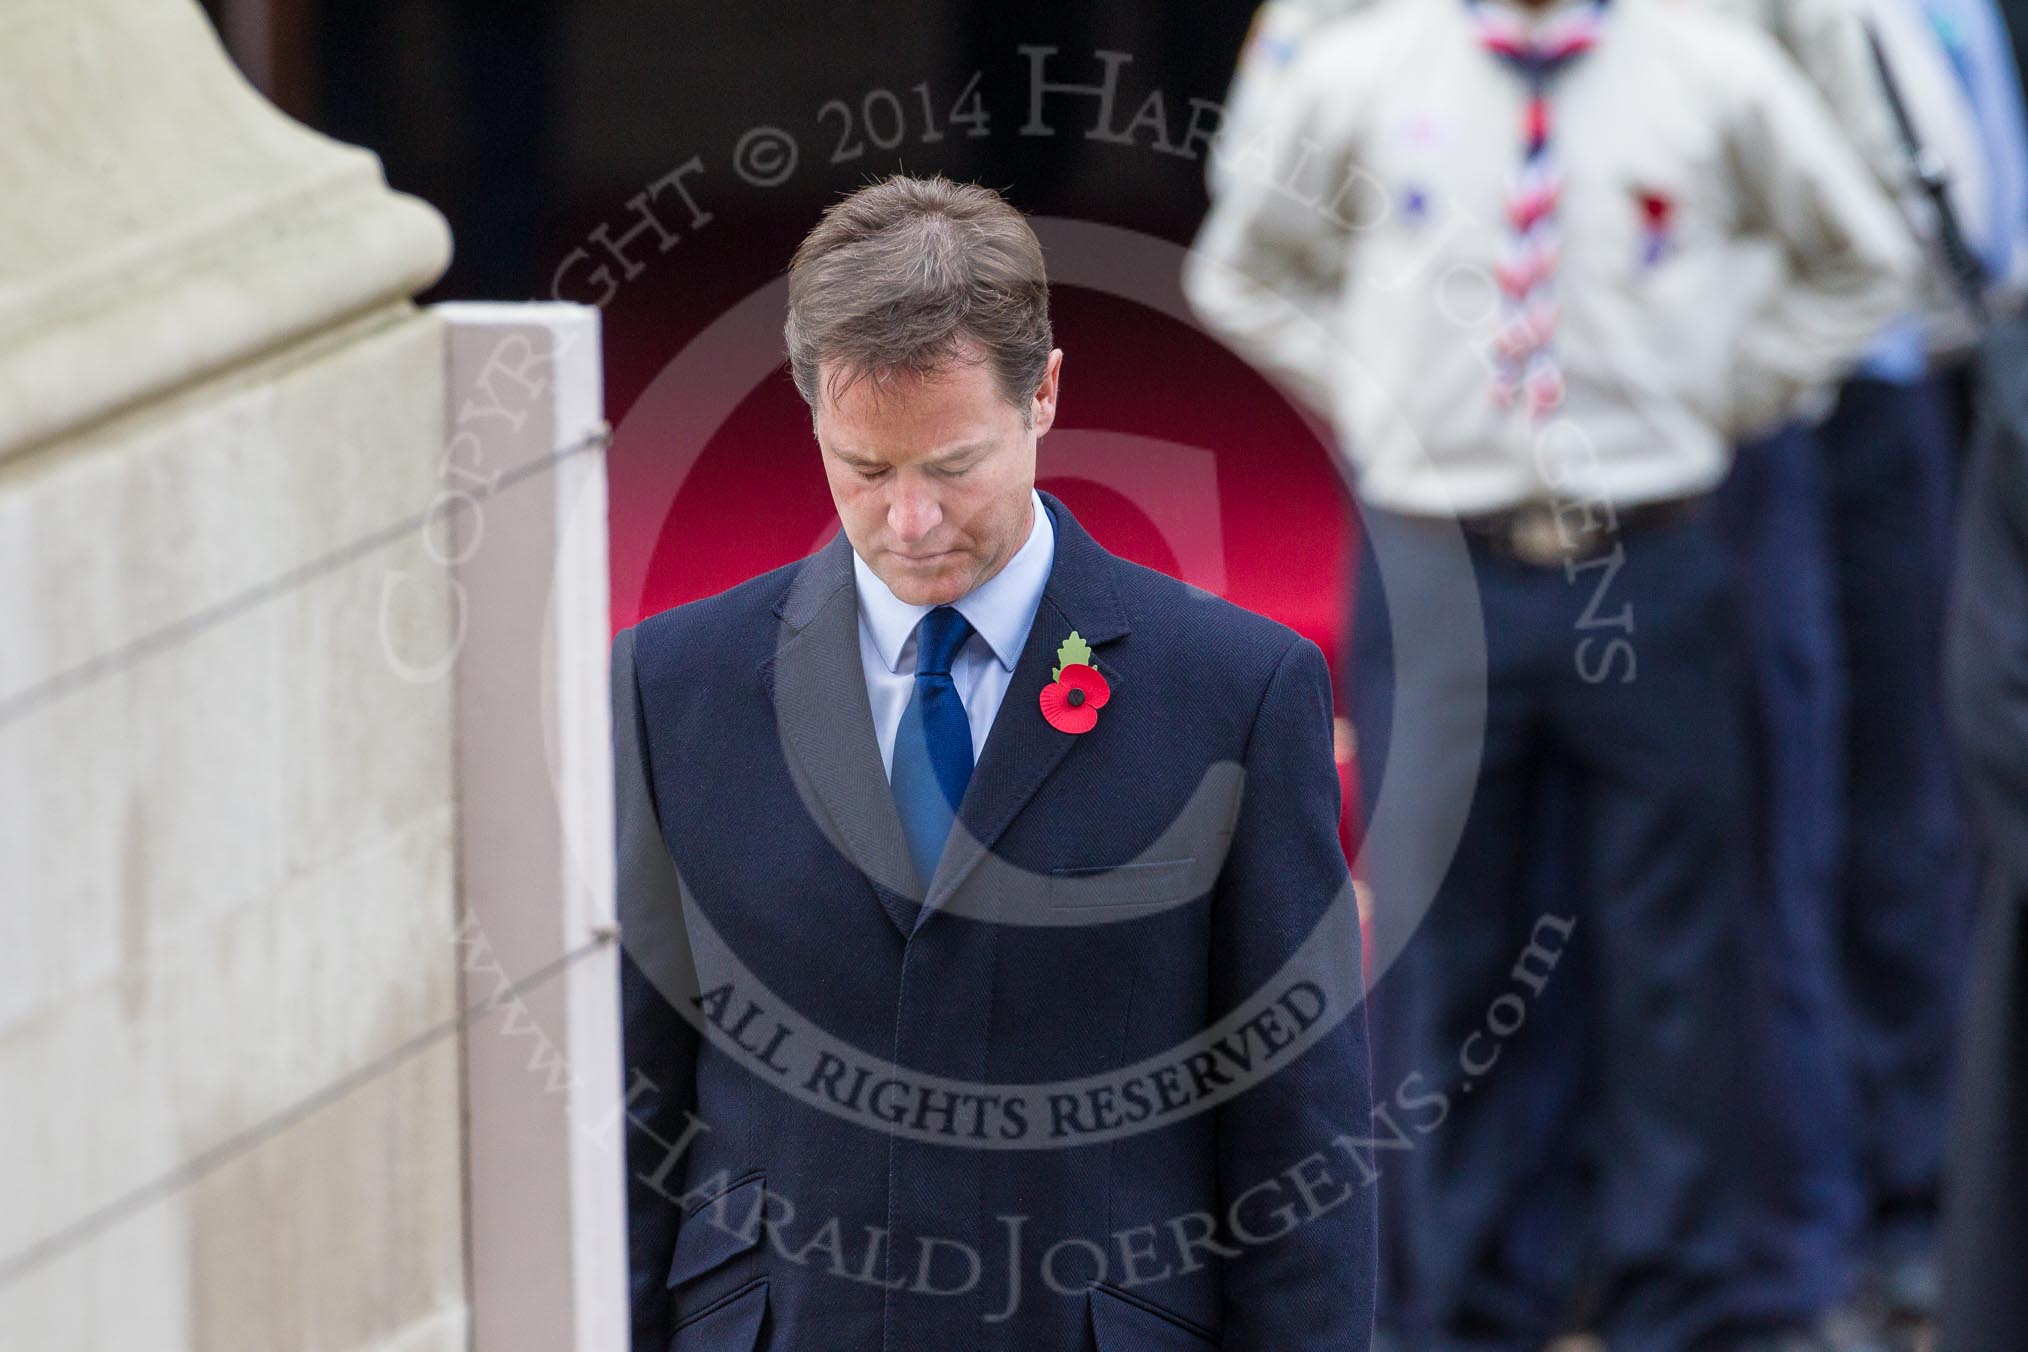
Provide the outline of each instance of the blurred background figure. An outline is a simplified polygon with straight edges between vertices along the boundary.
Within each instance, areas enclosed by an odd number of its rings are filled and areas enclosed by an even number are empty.
[[[1529,1021],[1535,1034],[1503,1054],[1510,1099],[1503,1148],[1507,1175],[1527,1203],[1515,1206],[1505,1231],[1489,1240],[1499,1253],[1485,1265],[1502,1273],[1501,1302],[1532,1311],[1538,1326],[1557,1324],[1569,1305],[1567,1291],[1582,1278],[1585,1106],[1584,1019],[1573,974],[1583,965],[1584,937],[1576,935],[1558,964],[1565,978],[1541,991]],[[1369,8],[1378,0],[1269,0],[1256,11],[1235,69],[1218,135],[1205,162],[1207,183],[1214,197],[1233,177],[1229,165],[1248,156],[1271,155],[1269,113],[1284,73],[1303,45],[1330,28],[1332,21]],[[1571,787],[1551,768],[1523,830],[1538,843],[1528,881],[1534,909],[1546,913],[1565,906],[1574,890]],[[1386,1206],[1381,1215],[1382,1302],[1391,1309],[1409,1241],[1409,1225],[1398,1206]]]
[[[1858,1319],[1839,1326],[1858,1345],[1919,1330],[1936,1312],[1934,1237],[1954,1000],[1962,955],[1965,848],[1937,698],[1950,488],[1956,462],[1947,361],[1968,333],[1938,231],[1868,37],[1877,33],[1907,119],[1961,218],[1981,222],[1980,240],[2006,250],[2005,219],[2028,219],[2020,194],[2019,98],[2002,45],[1988,40],[1976,55],[1961,36],[1968,20],[1910,0],[1787,0],[1725,6],[1767,28],[1811,78],[1866,161],[1930,243],[1924,314],[1912,312],[1882,333],[1823,425],[1795,424],[1743,449],[1721,497],[1742,573],[1759,773],[1762,900],[1750,919],[1765,1002],[1757,1016],[1776,1055],[1758,1102],[1802,1129],[1766,1191],[1765,1232],[1831,1292],[1857,1296]],[[1983,7],[1987,37],[2000,32],[1989,7]]]
[[[1949,635],[1949,686],[1954,732],[1987,847],[1969,1001],[1961,1034],[1943,1249],[1944,1304],[1941,1346],[1952,1352],[2008,1352],[2028,1344],[2028,1285],[2021,1281],[2019,1258],[2028,1240],[2028,965],[2028,756],[2028,565],[2028,321],[2019,312],[1999,319],[1980,356],[1978,416],[1968,471]]]
[[[1858,1114],[1864,1209],[1858,1247],[1863,1291],[1884,1305],[1892,1323],[1906,1325],[1933,1317],[1939,1295],[1935,1253],[1952,1055],[1970,917],[1971,856],[1946,738],[1941,695],[1942,630],[1957,463],[1958,420],[1948,363],[1968,329],[1941,266],[1930,289],[1931,324],[1915,312],[1879,339],[1817,433],[1827,497],[1844,688],[1844,821],[1835,941],[1850,1030],[1850,1066]],[[1924,3],[1874,6],[1873,23],[1920,145],[1964,190],[1952,202],[1992,276],[2006,277],[2014,240],[2028,219],[2019,89],[1989,6]],[[1951,92],[1964,102],[1961,133],[1922,112],[1945,104],[1919,75],[1925,38],[1947,57]],[[1915,182],[1916,151],[1902,145],[1900,184]]]
[[[1443,1104],[1444,1124],[1406,1160],[1393,1205],[1398,1329],[1408,1347],[1540,1342],[1576,1311],[1502,1308],[1509,1275],[1486,1270],[1487,1256],[1530,1209],[1503,1148],[1529,1097],[1459,1052],[1540,924],[1527,905],[1540,794],[1560,777],[1574,796],[1573,873],[1584,885],[1598,1113],[1592,1239],[1603,1326],[1616,1347],[1728,1347],[1806,1335],[1825,1297],[1753,1247],[1750,1195],[1719,1118],[1763,1085],[1729,1078],[1761,1029],[1733,1020],[1745,907],[1744,785],[1729,574],[1708,503],[1737,432],[1791,419],[1845,369],[1898,302],[1915,253],[1904,226],[1793,67],[1744,26],[1634,3],[1388,7],[1309,34],[1268,106],[1228,136],[1189,291],[1208,324],[1336,420],[1360,490],[1368,543],[1348,667],[1369,812],[1399,794],[1412,806],[1389,830],[1368,820],[1379,957],[1406,946],[1401,970],[1376,991],[1375,1030],[1402,1074]],[[1445,642],[1412,657],[1386,618],[1484,610],[1483,644]],[[1742,288],[1748,240],[1779,250],[1780,285]],[[1442,849],[1444,813],[1470,803],[1455,857]],[[1472,660],[1483,652],[1486,706],[1474,708]],[[1445,533],[1465,541],[1465,568],[1443,557]],[[1492,304],[1475,313],[1474,272]]]
[[[2020,297],[2028,208],[2020,186],[2028,155],[2017,67],[1995,57],[2003,36],[1993,14],[1958,10],[1939,28],[1977,91],[1999,186],[1983,250],[1967,248],[1979,223],[1964,223],[1944,195],[1933,193],[1946,234],[1960,243],[1951,254],[1959,304],[1982,329],[1968,362],[1954,373],[1971,423],[1947,633],[1946,672],[1949,710],[1969,797],[1984,828],[1979,911],[1957,1062],[1941,1244],[1941,1346],[1954,1352],[1995,1352],[2028,1344],[2028,1295],[2015,1264],[2000,1257],[2028,1245],[2028,948],[2024,948],[2022,842],[2028,839],[2028,797],[2022,748],[2028,737],[2028,484],[2028,322]]]

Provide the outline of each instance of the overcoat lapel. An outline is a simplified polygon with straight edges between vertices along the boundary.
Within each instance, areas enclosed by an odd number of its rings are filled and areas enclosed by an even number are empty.
[[[833,843],[863,875],[900,935],[909,935],[918,917],[920,889],[876,741],[858,642],[858,615],[849,541],[841,530],[828,544],[805,560],[778,607],[777,649],[761,666],[784,744],[795,753],[788,760],[805,806],[826,830]]]

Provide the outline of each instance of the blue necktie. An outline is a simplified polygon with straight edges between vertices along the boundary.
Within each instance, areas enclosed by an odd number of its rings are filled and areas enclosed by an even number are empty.
[[[926,893],[974,766],[968,716],[949,672],[955,655],[973,631],[969,622],[954,608],[940,605],[919,620],[914,692],[901,718],[893,751],[891,785],[910,852]]]

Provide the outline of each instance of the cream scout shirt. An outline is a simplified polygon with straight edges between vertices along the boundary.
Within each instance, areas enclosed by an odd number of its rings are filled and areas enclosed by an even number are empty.
[[[1991,216],[1991,184],[1985,149],[1973,109],[1944,48],[1921,11],[1920,0],[1688,0],[1761,26],[1782,45],[1830,106],[1837,124],[1893,196],[1925,245],[1926,266],[1921,282],[1922,324],[1909,332],[1918,360],[1925,330],[1931,345],[1946,351],[1962,349],[1976,337],[1941,247],[1935,209],[1920,185],[1888,101],[1865,35],[1869,24],[1879,36],[1899,91],[1925,154],[1945,172],[1949,197],[1960,222],[1972,229]]]
[[[1309,37],[1335,20],[1371,6],[1376,0],[1266,0],[1256,11],[1242,48],[1223,108],[1218,135],[1226,141],[1242,140],[1255,132],[1283,72]],[[1216,153],[1206,157],[1207,182],[1214,194],[1222,188],[1225,157]]]
[[[1980,139],[1972,111],[1936,35],[1928,29],[1916,0],[1693,0],[1715,12],[1733,15],[1760,26],[1776,39],[1823,96],[1840,127],[1879,177],[1914,209],[1925,209],[1865,37],[1868,24],[1878,33],[1906,107],[1925,147],[1949,171],[1954,208],[1968,221],[1983,220],[1989,190]]]
[[[1260,135],[1224,148],[1229,178],[1185,268],[1185,290],[1205,322],[1234,348],[1334,418],[1367,502],[1418,515],[1470,514],[1580,495],[1627,506],[1703,492],[1724,477],[1735,440],[1786,418],[1844,372],[1870,336],[1906,305],[1919,254],[1906,226],[1801,76],[1766,36],[1745,24],[1654,0],[1615,0],[1594,50],[1570,63],[1553,85],[1555,155],[1564,170],[1556,345],[1568,392],[1559,412],[1541,424],[1492,400],[1492,348],[1502,306],[1493,271],[1507,227],[1504,197],[1519,158],[1525,82],[1483,46],[1463,2],[1387,3],[1313,36],[1288,68]],[[1742,288],[1736,269],[1744,239],[1774,240],[1788,274],[1779,288]]]

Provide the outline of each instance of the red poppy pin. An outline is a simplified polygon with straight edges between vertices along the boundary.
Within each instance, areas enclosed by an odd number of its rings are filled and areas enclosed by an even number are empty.
[[[1088,732],[1096,723],[1099,710],[1110,698],[1110,685],[1091,663],[1091,648],[1074,629],[1057,651],[1059,665],[1052,672],[1053,682],[1043,688],[1040,695],[1040,707],[1045,718],[1055,730],[1075,735]]]

